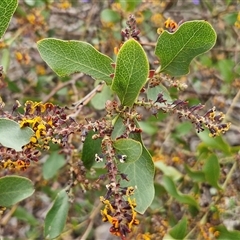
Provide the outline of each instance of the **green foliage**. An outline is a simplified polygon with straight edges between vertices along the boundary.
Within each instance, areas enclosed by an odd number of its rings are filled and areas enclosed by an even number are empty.
[[[149,100],[153,100],[154,101],[156,100],[159,93],[163,94],[164,99],[169,103],[173,102],[172,101],[172,99],[168,90],[167,89],[167,88],[160,84],[160,85],[157,86],[153,88],[148,88],[147,92],[147,96]]]
[[[128,163],[135,162],[139,159],[142,154],[142,146],[140,142],[130,139],[118,139],[120,140],[116,140],[113,144],[114,148],[116,149],[118,154],[126,155],[126,162]]]
[[[112,92],[109,86],[108,85],[104,85],[104,86],[101,92],[93,97],[91,100],[91,103],[94,108],[94,109],[99,110],[103,110],[105,107],[106,101],[110,99],[112,99]],[[97,85],[99,81],[96,81]]]
[[[1,39],[5,32],[14,13],[17,7],[18,3],[18,1],[16,0],[2,0],[0,3],[1,18],[0,19],[0,39]]]
[[[175,181],[176,181],[180,180],[183,176],[181,172],[179,172],[176,168],[169,166],[168,166],[162,162],[158,161],[155,163],[155,167],[160,170],[162,171],[165,176],[168,176]]]
[[[206,162],[203,168],[203,172],[204,172],[206,177],[206,181],[218,189],[220,189],[220,187],[218,183],[218,180],[220,176],[220,168],[218,158],[214,155],[210,155],[206,160]]]
[[[204,131],[199,133],[198,134],[198,135],[202,142],[199,147],[200,153],[202,147],[206,147],[210,149],[221,150],[224,154],[228,155],[232,152],[231,151],[229,144],[226,143],[221,136],[220,136],[213,138],[209,136],[208,132]]]
[[[111,136],[113,140],[114,140],[119,137],[126,131],[126,127],[123,122],[123,119],[117,115],[113,120],[113,122],[114,128]]]
[[[33,132],[31,128],[27,127],[21,128],[20,127],[18,123],[12,120],[8,119],[1,118],[0,121],[0,133],[1,131],[0,138],[0,142],[3,146],[15,149],[17,151],[21,151],[23,146],[29,143],[30,142],[30,138],[33,136]]]
[[[33,214],[29,212],[24,208],[20,206],[19,205],[14,213],[14,216],[18,218],[17,219],[27,222],[29,225],[34,226],[36,227],[39,223],[37,219],[33,216]]]
[[[110,9],[103,9],[105,10],[101,11],[101,21],[106,22],[115,23],[119,21],[120,19],[120,15],[116,12]]]
[[[148,238],[175,239],[200,239],[204,238],[239,239],[239,231],[229,231],[225,219],[227,214],[238,212],[238,199],[239,145],[218,135],[226,132],[230,127],[228,120],[239,97],[238,88],[239,69],[236,44],[229,36],[235,36],[240,22],[240,13],[230,11],[234,5],[232,0],[226,2],[227,8],[221,13],[211,2],[185,3],[203,12],[207,9],[206,19],[214,25],[215,31],[210,23],[204,20],[190,20],[178,25],[173,21],[175,28],[167,27],[164,14],[171,8],[185,7],[184,3],[147,2],[143,4],[139,1],[120,1],[95,3],[94,7],[99,7],[99,15],[93,13],[75,16],[78,20],[70,27],[70,22],[51,29],[50,16],[58,15],[57,21],[51,18],[51,24],[55,25],[63,14],[69,18],[83,6],[93,7],[78,1],[32,1],[26,0],[21,2],[16,14],[13,28],[0,43],[0,58],[4,71],[0,68],[0,100],[0,169],[5,176],[9,171],[28,170],[20,173],[28,178],[12,176],[0,178],[0,226],[3,206],[9,207],[30,196],[34,191],[32,180],[37,184],[36,200],[29,205],[27,200],[12,208],[13,216],[30,226],[22,238],[31,239],[43,237],[41,233],[42,226],[37,223],[39,203],[49,205],[49,199],[55,196],[56,186],[64,188],[57,195],[44,220],[44,239],[58,239],[66,226],[65,238],[93,238],[93,227],[100,223],[94,220],[101,214],[103,220],[111,223],[110,232],[124,239]],[[4,34],[18,2],[3,0],[0,5],[4,17],[0,21],[0,38]],[[19,98],[23,102],[30,99],[39,100],[20,108],[12,107],[11,100]],[[216,31],[218,35],[217,45],[209,55],[199,56],[212,48],[216,42]],[[127,27],[121,30],[124,18],[131,12],[137,17],[130,15],[126,23]],[[156,28],[166,27],[156,42]],[[19,123],[22,119],[30,127],[20,128]],[[35,43],[44,63],[31,45]],[[203,105],[217,105],[206,112]],[[223,120],[222,108],[227,112],[227,120]],[[22,50],[23,42],[27,39],[28,48]],[[114,62],[113,48],[119,49]],[[189,73],[190,63],[193,70],[190,75],[176,78]],[[155,69],[157,57],[160,61],[160,67]],[[235,95],[234,104],[226,105]],[[61,40],[53,37],[78,40]],[[47,69],[47,64],[57,75]],[[16,74],[15,68],[19,70],[20,74]],[[72,5],[73,11],[67,11]],[[131,228],[140,224],[139,228]],[[43,162],[42,169],[38,166]],[[82,74],[90,75],[92,79]]]
[[[117,58],[116,64],[116,68],[112,85],[112,88],[116,93],[120,99],[121,103],[125,106],[129,106],[131,107],[138,96],[140,91],[146,82],[148,75],[149,70],[147,56],[140,44],[134,39],[130,39],[124,43],[119,52]]]
[[[46,160],[44,164],[43,165],[43,175],[44,179],[48,180],[52,178],[56,175],[60,168],[64,166],[65,164],[65,160],[64,156],[58,153],[58,151],[53,151],[50,155]]]
[[[238,239],[240,238],[240,234],[239,231],[228,231],[225,226],[219,225],[221,226],[217,226],[216,229],[218,232],[219,230],[219,235],[217,239],[223,240],[230,239]]]
[[[63,188],[57,195],[51,208],[48,212],[46,216],[44,228],[44,235],[46,239],[51,239],[55,238],[60,235],[65,225],[67,217],[69,206],[68,200],[68,196],[65,190]]]
[[[169,194],[173,197],[178,201],[181,203],[187,204],[196,208],[197,210],[199,207],[199,206],[197,202],[193,197],[186,194],[183,194],[178,191],[174,182],[171,177],[164,175],[162,180],[162,184],[163,186]]]
[[[187,220],[185,217],[179,221],[169,232],[169,235],[175,239],[184,239],[187,234]]]
[[[35,190],[34,190],[32,181],[24,177],[17,176],[11,175],[13,176],[7,176],[0,178],[0,206],[7,207],[8,207],[17,203],[22,200],[27,198],[33,194]]]
[[[178,76],[187,74],[189,71],[189,65],[192,60],[197,56],[203,53],[208,51],[215,45],[216,39],[216,34],[213,28],[208,22],[204,21],[196,21],[184,22],[177,30],[176,32],[172,33],[165,31],[160,35],[156,46],[155,53],[160,59],[161,63],[161,67],[160,71],[165,72],[173,76]]]
[[[89,75],[97,80],[103,80],[110,85],[111,81],[110,74],[114,71],[110,64],[114,61],[105,55],[97,51],[93,46],[88,43],[79,41],[65,41],[57,39],[43,39],[38,42],[38,49],[41,56],[52,69],[60,76],[64,76],[72,74],[76,72],[82,72]]]
[[[82,159],[83,163],[86,168],[90,169],[95,161],[95,154],[101,154],[102,150],[101,149],[101,144],[102,140],[101,139],[97,139],[93,140],[92,137],[94,135],[94,131],[90,131],[87,136],[84,142],[84,143],[82,151]]]
[[[123,164],[119,164],[118,167],[120,171],[128,175],[129,180],[128,182],[123,184],[123,186],[132,186],[136,188],[134,196],[135,200],[136,198],[137,205],[136,209],[139,213],[143,214],[146,210],[151,204],[153,200],[154,196],[154,184],[153,186],[154,180],[154,167],[151,156],[148,151],[143,144],[141,139],[139,135],[137,134],[133,136],[133,140],[134,139],[142,144],[142,152],[140,157],[134,161],[130,161],[130,162],[127,161]]]

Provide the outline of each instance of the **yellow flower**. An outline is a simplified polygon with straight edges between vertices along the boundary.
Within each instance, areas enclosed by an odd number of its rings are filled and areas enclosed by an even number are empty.
[[[65,1],[61,1],[61,3],[58,3],[57,6],[59,9],[67,9],[71,8],[72,5],[71,4],[68,0],[63,0]]]
[[[235,27],[240,28],[240,12],[238,12],[237,19],[235,23],[234,22]]]
[[[34,14],[31,13],[26,16],[26,17],[30,24],[31,23],[33,26],[35,24],[36,18]]]
[[[151,18],[151,22],[155,24],[157,26],[161,26],[164,21],[164,16],[163,18],[162,14],[158,13],[156,13],[152,15]]]
[[[16,60],[20,62],[23,58],[23,56],[21,52],[17,51],[16,53],[15,51],[15,58],[18,59]]]
[[[44,66],[40,65],[38,65],[37,64],[36,69],[37,74],[41,75],[45,75],[46,74],[46,70],[45,70]]]
[[[142,12],[137,12],[135,15],[135,17],[137,24],[141,24],[144,20],[144,14],[143,16]]]

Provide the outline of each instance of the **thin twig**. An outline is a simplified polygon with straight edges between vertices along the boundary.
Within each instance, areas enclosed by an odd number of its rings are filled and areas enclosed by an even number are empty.
[[[92,228],[94,220],[96,215],[100,213],[99,212],[102,206],[102,204],[100,201],[98,204],[91,213],[90,217],[89,218],[89,223],[87,228],[84,233],[80,239],[82,240],[86,240]]]
[[[11,209],[1,220],[0,225],[3,226],[7,225],[13,214],[17,208],[18,206],[18,204],[15,204]]]
[[[225,115],[225,123],[228,119],[229,122],[231,120],[231,116],[230,115],[232,114],[234,106],[236,105],[240,98],[240,89],[238,92],[232,101],[232,102]]]
[[[75,113],[69,115],[69,117],[74,118],[78,115],[81,110],[83,106],[87,105],[90,101],[97,93],[101,92],[104,86],[104,82],[102,80],[94,89],[83,98],[76,102],[72,104],[73,108],[77,109],[76,110],[76,112],[73,112]]]
[[[227,185],[229,182],[233,173],[237,166],[237,162],[235,162],[231,168],[222,186],[223,192],[226,189]],[[200,224],[203,225],[206,221],[208,213],[209,215],[210,207],[206,213],[205,211],[205,213],[202,218],[201,217]],[[187,235],[184,239],[189,239],[189,238],[191,235],[195,230],[198,225],[196,225]],[[218,195],[215,199],[214,204],[218,203],[217,202],[221,197],[221,195]]]
[[[101,92],[102,89],[104,85],[104,83],[102,80],[94,89],[83,98],[72,105],[75,107],[78,107],[80,105],[85,105],[97,94],[95,93]]]
[[[150,46],[155,47],[156,45],[156,43],[150,42],[141,42],[139,43],[143,46]]]
[[[72,79],[66,82],[60,83],[53,89],[52,90],[42,101],[44,103],[46,103],[51,98],[61,89],[69,85],[74,85],[77,80],[83,76],[83,75],[84,74],[80,73],[76,75],[72,78]]]

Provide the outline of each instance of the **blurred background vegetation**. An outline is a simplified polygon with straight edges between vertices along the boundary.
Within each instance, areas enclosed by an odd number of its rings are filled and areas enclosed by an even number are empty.
[[[183,90],[166,85],[173,100],[178,98],[188,101],[190,105],[201,103],[206,105],[207,109],[216,106],[217,110],[226,113],[226,120],[232,123],[231,128],[222,139],[212,145],[207,142],[201,142],[190,122],[179,120],[176,116],[159,113],[157,119],[147,113],[143,112],[143,120],[144,140],[152,154],[154,161],[163,163],[167,166],[171,166],[181,175],[184,171],[183,163],[187,163],[190,167],[203,149],[209,148],[214,152],[218,144],[221,170],[219,182],[223,184],[233,164],[237,161],[237,166],[231,174],[230,187],[221,196],[221,200],[216,207],[228,213],[223,215],[219,214],[209,216],[209,224],[198,230],[196,239],[210,239],[216,237],[209,232],[210,226],[222,223],[230,230],[240,230],[240,223],[238,219],[240,212],[240,198],[239,193],[240,187],[240,158],[237,152],[240,145],[240,14],[240,5],[238,0],[190,0],[162,1],[158,0],[132,1],[105,1],[75,0],[71,1],[33,0],[21,0],[7,31],[0,43],[0,65],[4,65],[5,81],[0,83],[5,87],[1,89],[1,96],[7,110],[11,111],[12,107],[17,99],[22,105],[27,100],[50,102],[63,106],[68,106],[82,98],[93,89],[95,83],[90,77],[77,74],[68,77],[60,78],[43,62],[36,48],[36,42],[44,38],[51,37],[67,40],[79,40],[88,42],[101,52],[115,59],[114,48],[120,46],[122,40],[121,31],[126,25],[126,20],[130,14],[134,14],[141,32],[140,40],[149,57],[151,68],[155,67],[154,45],[158,37],[157,29],[163,27],[166,19],[170,17],[177,22],[184,21],[203,19],[211,23],[218,36],[216,45],[211,51],[200,56],[192,62],[190,74],[177,79],[181,84],[185,83],[188,87]],[[42,232],[44,217],[57,191],[67,185],[69,178],[69,167],[60,154],[55,153],[57,149],[51,148],[52,152],[46,153],[38,163],[32,163],[30,169],[16,174],[28,177],[35,182],[36,194],[5,212],[0,221],[2,227],[0,234],[6,239],[43,239]],[[140,216],[140,228],[132,235],[134,240],[139,233],[143,234],[141,239],[161,239],[171,223],[175,223],[184,216],[189,217],[183,207],[173,199],[168,199],[159,181],[164,170],[156,171],[156,196],[154,202],[144,216]],[[99,214],[95,214],[94,221],[88,217],[95,211],[95,207],[101,193],[96,191],[84,192],[80,185],[74,188],[74,202],[71,207],[67,224],[70,230],[64,233],[60,239],[77,239],[85,233],[86,227],[92,220],[92,227],[88,233],[86,239],[114,239],[107,234],[109,226],[105,229]],[[82,118],[88,118],[97,119],[105,114],[98,102],[93,100],[82,111]],[[210,205],[214,190],[208,185],[202,184],[199,190],[202,194],[203,208]],[[227,155],[222,154],[221,150],[230,146],[233,150]],[[232,211],[228,212],[224,201],[231,202]],[[181,191],[187,191],[189,184],[182,183]],[[50,174],[46,173],[46,168],[57,169]],[[6,170],[1,170],[0,177],[9,174]],[[192,219],[188,225],[193,225],[200,219]],[[46,165],[46,159],[50,159],[53,165]],[[99,237],[103,226],[103,237]]]

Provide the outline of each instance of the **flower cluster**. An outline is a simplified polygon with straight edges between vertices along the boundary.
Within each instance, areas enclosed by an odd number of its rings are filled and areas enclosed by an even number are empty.
[[[229,130],[231,124],[229,123],[223,123],[224,115],[222,112],[218,113],[216,112],[216,108],[214,107],[209,110],[203,115],[198,114],[198,111],[204,108],[204,105],[200,104],[189,107],[187,106],[187,102],[179,100],[173,102],[173,108],[177,113],[179,117],[180,118],[184,117],[190,120],[195,126],[198,133],[202,131],[204,131],[204,127],[208,128],[210,132],[210,137],[213,137],[218,136],[225,133],[225,132]]]
[[[65,109],[54,105],[50,103],[46,103],[27,101],[25,104],[24,113],[20,115],[19,111],[15,116],[14,113],[20,107],[20,103],[16,103],[13,107],[12,113],[3,112],[3,117],[14,120],[18,122],[21,128],[26,127],[30,127],[34,131],[34,135],[31,137],[30,142],[26,145],[22,147],[22,151],[17,151],[13,149],[0,146],[1,159],[0,160],[1,167],[6,169],[19,169],[24,170],[29,166],[31,161],[38,161],[42,150],[48,150],[50,147],[50,143],[59,144],[62,148],[61,152],[67,155],[72,152],[74,148],[68,140],[69,136],[74,133],[81,131],[81,125],[77,123],[72,119],[66,116]]]
[[[126,23],[127,25],[127,26],[121,33],[123,38],[126,39],[124,38],[128,39],[133,38],[138,41],[139,41],[139,37],[140,31],[137,29],[136,24],[137,23],[136,20],[135,16],[131,14],[128,19]]]
[[[145,107],[148,110],[152,112],[152,114],[156,116],[160,109],[165,112],[176,112],[181,120],[183,118],[190,120],[192,124],[194,124],[196,129],[198,133],[204,131],[205,128],[209,129],[210,132],[209,137],[215,137],[225,133],[230,128],[231,124],[230,122],[227,123],[223,122],[225,115],[221,112],[216,113],[216,109],[217,108],[213,107],[204,114],[202,115],[198,112],[203,109],[205,106],[201,104],[202,103],[189,107],[188,102],[181,100],[176,100],[171,103],[167,103],[167,101],[161,92],[154,103],[153,101],[145,102],[143,98],[143,100],[137,102],[137,105]]]
[[[78,124],[71,119],[67,119],[67,116],[64,110],[65,109],[58,106],[55,106],[51,103],[46,103],[27,101],[25,104],[25,112],[23,116],[19,122],[20,127],[24,127],[28,126],[28,127],[32,128],[35,133],[31,139],[29,145],[25,146],[25,148],[33,147],[38,148],[45,150],[49,150],[49,142],[57,143],[62,144],[66,144],[69,135],[75,132],[75,128]]]
[[[173,20],[170,18],[169,18],[164,22],[164,26],[166,30],[172,33],[175,32],[180,24],[178,24]],[[157,31],[158,34],[160,34],[165,30],[162,28],[158,28]]]
[[[135,199],[131,199],[130,197],[134,192],[134,188],[132,187],[125,188],[121,188],[119,183],[117,184],[114,183],[107,185],[108,192],[105,197],[100,197],[100,200],[105,206],[103,210],[101,210],[102,219],[104,222],[108,222],[112,224],[111,229],[110,227],[110,232],[114,235],[121,237],[121,239],[126,239],[126,235],[131,232],[134,225],[138,225],[140,223],[136,218],[137,213],[135,212],[136,204]],[[125,201],[125,197],[127,198]]]
[[[20,29],[22,30],[24,35],[39,40],[39,36],[44,36],[48,29],[48,28],[44,14],[42,10],[34,8],[34,9],[27,13],[25,18],[21,17],[19,17],[18,16],[17,21],[19,28]]]
[[[235,25],[236,28],[240,28],[240,12],[238,12],[237,19],[234,25]]]
[[[208,223],[204,224],[201,225],[199,224],[200,233],[202,238],[206,240],[215,239],[219,236],[219,231],[217,231]]]

